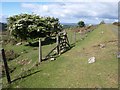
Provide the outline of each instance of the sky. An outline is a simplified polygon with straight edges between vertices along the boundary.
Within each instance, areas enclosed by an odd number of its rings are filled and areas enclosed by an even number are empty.
[[[72,0],[75,2],[69,1],[71,2],[66,2],[63,0],[61,2],[57,1],[57,2],[45,0],[43,3],[43,1],[35,2],[15,2],[14,0],[10,2],[6,1],[0,3],[0,4],[2,7],[0,11],[3,11],[1,12],[0,13],[0,22],[6,22],[6,18],[17,14],[26,13],[31,14],[33,13],[42,16],[49,16],[59,18],[60,22],[63,23],[76,23],[81,20],[85,22],[85,23],[92,24],[97,24],[101,22],[103,20],[107,23],[111,23],[117,21],[118,21],[118,4],[117,0],[116,2],[110,1],[112,2],[103,2],[105,1],[99,2],[89,2],[85,1],[85,0],[81,2],[76,1]]]

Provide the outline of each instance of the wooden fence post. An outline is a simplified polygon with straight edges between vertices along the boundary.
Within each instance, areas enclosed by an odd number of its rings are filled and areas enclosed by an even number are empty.
[[[74,41],[76,44],[76,32],[74,30]]]
[[[42,50],[41,43],[41,39],[39,37],[39,63],[42,62]]]
[[[9,75],[9,70],[6,58],[4,49],[1,50],[2,54],[2,57],[4,64],[6,74],[8,83],[10,84],[11,82],[10,73]]]
[[[56,36],[56,37],[57,49],[57,53],[60,54],[59,45],[59,35]]]

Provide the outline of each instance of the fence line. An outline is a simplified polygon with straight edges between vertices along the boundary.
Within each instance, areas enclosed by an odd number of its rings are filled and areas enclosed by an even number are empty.
[[[4,63],[5,69],[6,74],[8,83],[10,84],[11,82],[10,73],[9,75],[9,70],[6,58],[4,49],[1,50],[2,54],[2,58]]]
[[[42,61],[42,50],[41,43],[41,39],[39,37],[39,63],[43,62]]]

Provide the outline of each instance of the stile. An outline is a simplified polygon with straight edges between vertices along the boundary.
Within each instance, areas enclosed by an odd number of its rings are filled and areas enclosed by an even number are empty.
[[[58,56],[59,55],[66,50],[67,50],[68,46],[70,48],[69,40],[68,39],[67,34],[64,30],[64,32],[59,32],[56,36],[56,47],[50,51],[48,55],[45,57],[48,58],[52,52],[56,49],[57,51]]]
[[[41,39],[39,37],[39,63],[43,62],[42,61],[42,50],[41,43]]]

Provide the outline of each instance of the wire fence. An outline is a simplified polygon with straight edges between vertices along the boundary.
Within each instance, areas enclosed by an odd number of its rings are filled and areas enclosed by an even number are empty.
[[[72,44],[78,42],[82,40],[84,40],[84,38],[88,36],[88,32],[90,32],[94,29],[82,28],[76,28],[72,29],[74,28],[68,28],[70,29],[66,29],[67,34],[68,32],[68,37],[70,44]]]

